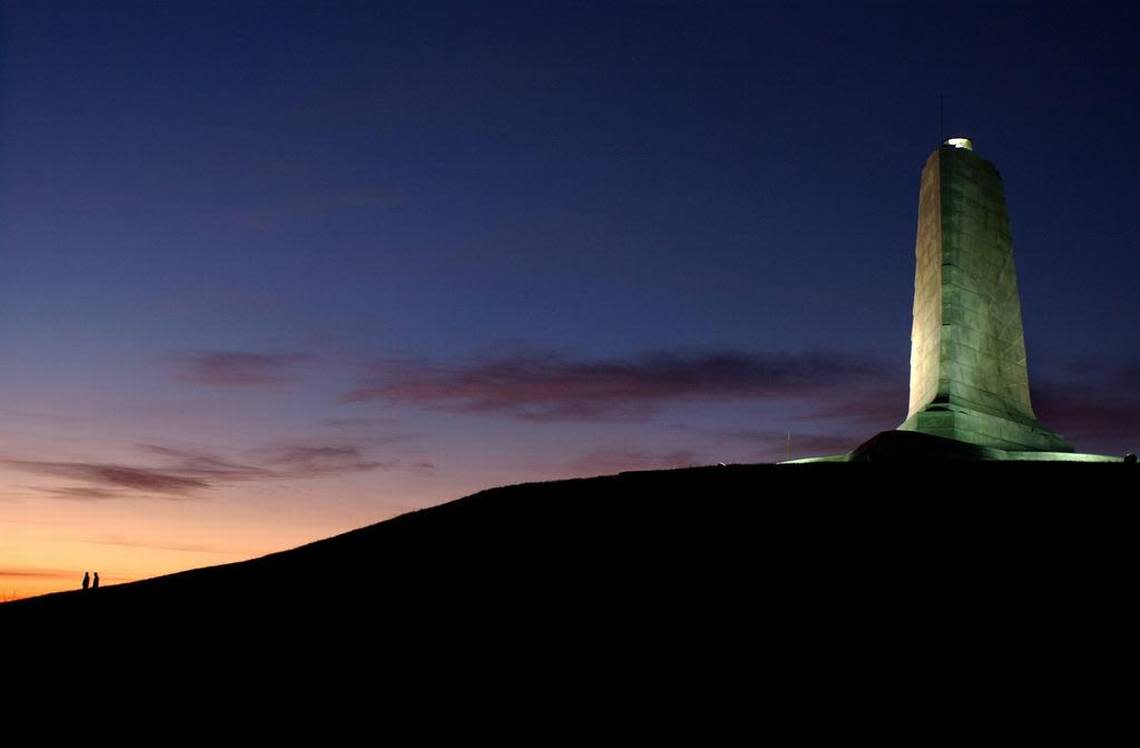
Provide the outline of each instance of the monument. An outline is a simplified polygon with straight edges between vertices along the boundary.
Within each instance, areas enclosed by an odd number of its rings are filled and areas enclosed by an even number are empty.
[[[1073,452],[1073,447],[1038,422],[1031,406],[1026,355],[1010,225],[1001,177],[993,164],[974,153],[970,139],[951,138],[929,156],[922,173],[919,201],[911,355],[909,412],[900,429],[936,435],[986,447],[1017,451]]]
[[[909,409],[905,421],[894,431],[882,432],[848,454],[800,461],[859,461],[947,459],[1120,461],[1116,458],[1076,454],[1071,444],[1039,423],[1031,407],[1026,353],[1009,218],[1001,176],[992,164],[975,153],[970,138],[950,138],[929,156],[922,171],[915,252],[916,262],[911,341]]]

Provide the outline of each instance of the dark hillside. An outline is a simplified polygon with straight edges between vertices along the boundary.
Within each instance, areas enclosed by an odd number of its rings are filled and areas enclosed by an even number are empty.
[[[707,467],[500,487],[275,555],[81,593],[63,593],[0,605],[0,628],[30,624],[159,628],[255,636],[262,632],[338,635],[366,630],[402,637],[447,631],[510,633],[557,629],[636,637],[648,632],[669,639],[750,637],[774,627],[802,637],[849,636],[867,626],[897,626],[901,635],[927,622],[971,628],[980,620],[999,621],[1004,613],[1047,617],[1097,616],[1109,627],[1135,566],[1135,487],[1140,471],[1131,465],[964,463],[922,466],[835,464]]]

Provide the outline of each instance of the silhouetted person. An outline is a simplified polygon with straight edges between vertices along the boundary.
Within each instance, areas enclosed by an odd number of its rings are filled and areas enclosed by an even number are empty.
[[[85,592],[89,588],[90,582],[90,576],[89,572],[86,572],[82,581],[82,588]]]
[[[95,572],[93,578],[92,589],[99,589],[99,576],[98,572]]]

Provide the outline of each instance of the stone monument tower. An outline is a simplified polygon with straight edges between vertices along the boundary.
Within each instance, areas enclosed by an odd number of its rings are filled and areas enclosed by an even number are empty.
[[[983,447],[1018,452],[1073,452],[1073,447],[1038,422],[1031,406],[1022,322],[1009,221],[1001,177],[993,164],[974,153],[971,140],[951,137],[929,156],[922,172],[916,245],[916,265],[911,348],[909,412],[900,430],[921,432]]]

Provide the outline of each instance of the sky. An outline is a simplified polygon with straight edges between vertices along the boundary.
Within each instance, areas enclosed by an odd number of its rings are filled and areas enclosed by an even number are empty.
[[[1035,412],[1083,451],[1122,454],[1140,447],[1140,359],[1135,341],[1140,321],[1140,182],[1139,11],[1118,4],[746,3],[133,2],[0,1],[0,490],[0,600],[76,586],[87,569],[111,583],[262,555],[501,484],[720,462],[762,462],[844,451],[905,419],[919,172],[940,138],[964,134],[1002,172],[1010,211]]]

